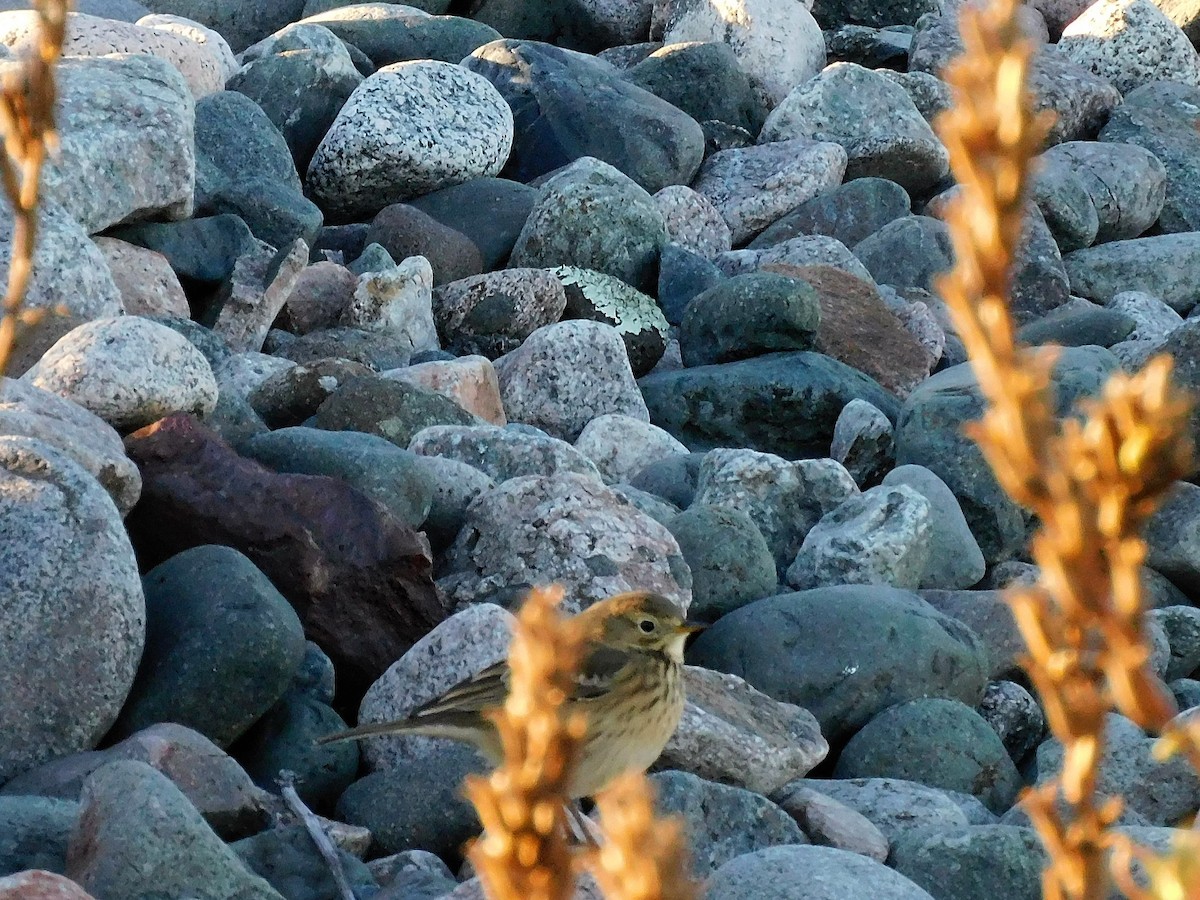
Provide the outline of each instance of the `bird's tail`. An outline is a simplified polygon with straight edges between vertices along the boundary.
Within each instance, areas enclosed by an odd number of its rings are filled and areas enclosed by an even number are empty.
[[[423,730],[420,725],[408,719],[368,724],[316,738],[315,743],[321,745],[376,736],[405,734]]]

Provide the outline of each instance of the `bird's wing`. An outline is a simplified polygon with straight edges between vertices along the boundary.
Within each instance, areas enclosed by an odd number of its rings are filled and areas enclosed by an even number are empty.
[[[448,712],[478,712],[502,706],[507,696],[509,680],[509,669],[506,660],[501,660],[448,690],[438,697],[415,709],[409,716],[415,720]]]
[[[622,671],[632,662],[631,652],[596,643],[582,660],[577,680],[577,687],[573,694],[574,700],[588,700],[604,695],[610,691]]]
[[[452,688],[442,695],[413,711],[410,718],[417,720],[450,712],[479,712],[504,705],[509,687],[509,668],[505,659],[488,667]],[[598,644],[592,646],[582,660],[573,699],[582,700],[593,699],[607,692],[620,671],[631,662],[629,652]]]

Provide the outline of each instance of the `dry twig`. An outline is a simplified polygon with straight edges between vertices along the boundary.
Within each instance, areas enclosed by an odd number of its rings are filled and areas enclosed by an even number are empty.
[[[35,0],[40,27],[36,51],[19,65],[8,68],[0,85],[0,127],[4,140],[4,153],[0,155],[0,179],[13,207],[14,223],[6,294],[0,312],[0,377],[6,372],[21,328],[35,325],[46,311],[23,309],[30,281],[37,233],[37,211],[41,170],[46,156],[58,145],[54,119],[56,92],[53,67],[60,55],[65,34],[68,6],[67,0]]]
[[[511,682],[504,708],[494,714],[504,750],[505,762],[487,778],[470,778],[466,790],[478,812],[485,832],[469,853],[491,900],[570,900],[574,890],[575,868],[567,833],[568,786],[586,726],[581,716],[564,717],[562,707],[573,688],[583,646],[583,633],[557,611],[563,591],[556,589],[534,589],[519,611],[509,654]]]
[[[1012,263],[1020,240],[1031,160],[1043,141],[1049,120],[1032,113],[1024,83],[1033,46],[1020,34],[1016,0],[995,0],[986,9],[965,8],[960,12],[965,51],[946,71],[956,102],[938,124],[963,192],[948,214],[957,265],[939,284],[970,357],[988,408],[971,431],[1004,489],[1043,522],[1031,550],[1042,574],[1037,587],[1011,592],[1009,599],[1028,650],[1024,663],[1044,703],[1049,725],[1065,746],[1062,776],[1025,796],[1029,812],[1052,857],[1043,885],[1046,898],[1101,898],[1107,887],[1105,855],[1114,846],[1109,829],[1121,811],[1119,798],[1100,803],[1096,794],[1106,715],[1113,706],[1148,729],[1161,729],[1174,712],[1172,699],[1150,669],[1140,572],[1146,549],[1138,533],[1174,481],[1191,471],[1184,398],[1170,385],[1170,358],[1155,359],[1138,376],[1114,376],[1100,399],[1084,405],[1084,420],[1057,423],[1050,386],[1055,353],[1019,347],[1006,300]]]
[[[589,853],[587,864],[608,900],[698,900],[700,890],[690,876],[686,836],[683,821],[677,818],[662,821],[655,818],[653,790],[641,773],[627,773],[596,798],[606,842]]]

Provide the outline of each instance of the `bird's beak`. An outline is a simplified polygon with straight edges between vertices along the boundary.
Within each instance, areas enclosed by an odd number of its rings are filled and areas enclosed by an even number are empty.
[[[707,628],[707,626],[702,624],[684,624],[677,627],[677,633],[688,635],[699,633]]]

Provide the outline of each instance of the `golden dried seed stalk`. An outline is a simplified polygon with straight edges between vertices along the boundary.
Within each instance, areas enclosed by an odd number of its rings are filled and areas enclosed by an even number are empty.
[[[45,156],[58,146],[54,118],[56,94],[53,67],[60,55],[65,34],[68,6],[67,0],[35,0],[39,21],[39,32],[36,51],[20,64],[7,70],[0,86],[0,131],[3,135],[4,151],[0,156],[0,179],[13,207],[14,219],[11,253],[5,298],[0,309],[0,378],[7,370],[20,328],[34,325],[46,311],[23,309],[31,275],[37,228],[37,212],[40,175]]]
[[[683,821],[677,818],[660,820],[655,817],[653,788],[641,773],[626,773],[596,798],[606,842],[588,855],[587,865],[608,900],[699,900],[699,888],[690,875],[686,836]]]
[[[571,900],[575,882],[574,862],[567,835],[566,808],[569,781],[581,746],[585,725],[581,715],[565,717],[563,707],[572,689],[579,666],[584,635],[556,610],[564,594],[560,588],[534,589],[518,613],[508,658],[511,671],[511,684],[505,706],[494,714],[504,749],[505,762],[488,777],[470,777],[465,787],[485,829],[469,854],[491,900]]]
[[[1050,727],[1063,743],[1065,756],[1061,777],[1026,794],[1027,808],[1052,858],[1043,883],[1045,898],[1101,898],[1107,890],[1106,852],[1119,846],[1108,830],[1120,812],[1120,800],[1098,802],[1096,790],[1107,713],[1114,707],[1146,728],[1161,729],[1174,712],[1173,701],[1149,667],[1140,572],[1146,549],[1139,532],[1174,481],[1191,471],[1191,450],[1186,436],[1187,402],[1170,384],[1171,360],[1156,358],[1137,376],[1114,376],[1099,399],[1083,405],[1083,419],[1058,426],[1050,385],[1055,353],[1019,347],[1007,305],[1010,271],[1019,244],[1031,161],[1045,137],[1049,118],[1031,113],[1024,82],[1033,48],[1019,30],[1016,0],[995,0],[984,9],[966,7],[959,13],[966,52],[945,71],[956,102],[937,124],[963,192],[947,214],[957,265],[939,284],[968,352],[988,408],[970,430],[1004,489],[1019,503],[1035,511],[1042,523],[1031,552],[1042,573],[1037,587],[1012,592],[1009,599],[1028,650],[1023,662],[1043,701]],[[1195,735],[1174,738],[1195,748]]]

